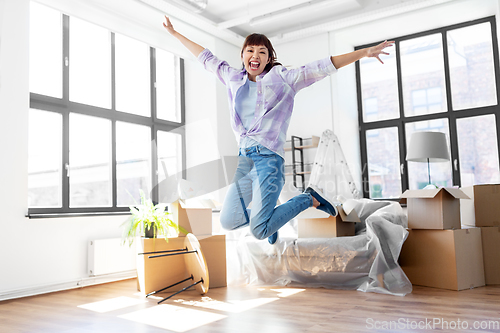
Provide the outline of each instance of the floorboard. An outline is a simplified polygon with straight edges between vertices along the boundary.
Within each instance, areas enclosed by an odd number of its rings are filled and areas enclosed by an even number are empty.
[[[355,291],[335,290],[319,288],[290,288],[245,286],[210,289],[208,294],[201,296],[195,291],[188,291],[158,305],[158,298],[145,298],[137,292],[135,279],[0,302],[0,332],[17,333],[37,333],[41,332],[60,333],[134,333],[203,332],[212,333],[229,332],[233,333],[260,332],[286,333],[303,332],[418,332],[434,330],[442,332],[500,332],[500,286],[487,286],[459,292],[432,288],[414,286],[413,292],[403,297]],[[484,326],[474,329],[474,324]]]

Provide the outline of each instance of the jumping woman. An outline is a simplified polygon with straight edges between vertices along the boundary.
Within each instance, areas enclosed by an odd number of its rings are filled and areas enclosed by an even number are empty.
[[[226,229],[232,230],[249,225],[252,233],[258,239],[268,238],[269,244],[274,244],[278,237],[278,230],[301,212],[310,207],[314,207],[334,216],[337,214],[336,204],[324,195],[321,190],[313,186],[308,187],[303,193],[276,207],[276,205],[285,181],[284,170],[284,149],[286,135],[293,109],[295,95],[302,89],[334,73],[339,69],[364,57],[375,57],[381,62],[379,55],[388,55],[383,49],[393,45],[394,41],[386,41],[378,45],[342,55],[328,57],[305,65],[299,68],[289,70],[278,63],[275,51],[269,39],[264,35],[255,33],[246,37],[241,51],[242,69],[232,68],[227,62],[220,60],[207,49],[193,42],[175,30],[169,18],[162,24],[168,32],[177,39],[210,71],[226,86],[229,99],[231,125],[239,144],[239,154],[237,170],[224,200],[220,218],[221,226]],[[252,208],[247,208],[252,201]]]

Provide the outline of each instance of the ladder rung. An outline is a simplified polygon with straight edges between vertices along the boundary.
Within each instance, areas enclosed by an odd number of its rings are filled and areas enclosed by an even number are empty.
[[[297,172],[296,175],[300,175],[311,174],[311,171],[307,171],[303,172]],[[294,174],[293,173],[285,173],[285,176],[289,176]]]

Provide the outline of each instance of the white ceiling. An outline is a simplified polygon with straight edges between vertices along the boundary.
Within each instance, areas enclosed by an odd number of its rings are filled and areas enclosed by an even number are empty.
[[[264,33],[269,36],[273,36],[315,25],[324,22],[330,21],[339,16],[350,12],[352,13],[362,8],[359,0],[271,0],[235,0],[231,1],[223,0],[207,0],[207,9],[200,14],[220,25],[232,25],[227,28],[233,31],[244,37],[251,33],[256,32]],[[268,17],[267,21],[253,23],[251,20],[260,17]]]
[[[239,46],[247,35],[256,32],[265,34],[275,43],[286,42],[323,32],[330,31],[377,19],[381,19],[391,16],[455,0],[136,0],[146,5],[150,6],[176,19],[183,21],[233,44]],[[188,4],[192,2],[206,2],[206,7],[200,12],[195,10]],[[257,22],[258,18],[267,18],[261,22]]]

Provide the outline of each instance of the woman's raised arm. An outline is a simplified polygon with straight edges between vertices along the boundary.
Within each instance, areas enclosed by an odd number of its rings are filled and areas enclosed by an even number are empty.
[[[372,47],[362,49],[349,53],[337,56],[331,56],[331,60],[334,66],[338,69],[359,60],[364,57],[375,57],[383,64],[382,60],[379,57],[380,54],[388,55],[389,53],[382,51],[387,47],[394,45],[394,41],[385,41]]]
[[[163,22],[163,25],[168,32],[182,43],[195,57],[198,57],[200,53],[204,50],[204,47],[203,47],[192,41],[187,38],[175,30],[170,20],[167,16],[165,16],[166,22]]]

